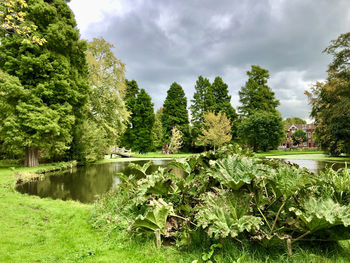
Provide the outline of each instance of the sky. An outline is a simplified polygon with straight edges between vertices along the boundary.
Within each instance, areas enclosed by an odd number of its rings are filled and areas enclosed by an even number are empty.
[[[102,37],[115,46],[114,51],[115,56],[126,64],[126,77],[137,81],[139,88],[143,88],[151,95],[155,110],[162,106],[169,88],[173,82],[179,83],[185,91],[189,106],[193,97],[195,83],[200,75],[212,81],[219,75],[228,85],[232,104],[236,109],[239,105],[239,91],[248,79],[246,72],[254,65],[258,65],[269,70],[270,76],[269,85],[281,103],[278,109],[284,118],[295,116],[308,119],[310,110],[304,91],[309,90],[316,81],[323,81],[327,76],[327,67],[332,58],[328,55],[322,52],[329,44],[341,34],[349,31],[350,7],[349,0],[231,0],[72,0],[69,4],[74,13],[82,38],[88,40]]]

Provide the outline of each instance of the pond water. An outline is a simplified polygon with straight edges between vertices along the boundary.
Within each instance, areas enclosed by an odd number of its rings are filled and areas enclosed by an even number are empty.
[[[119,162],[99,164],[95,164],[86,166],[74,167],[73,169],[62,172],[55,173],[49,176],[45,176],[40,180],[20,184],[16,186],[16,190],[22,193],[26,193],[32,195],[36,195],[42,197],[50,197],[54,199],[71,200],[76,200],[85,203],[91,203],[99,196],[107,192],[112,188],[117,186],[120,181],[116,174],[121,172],[127,175],[137,172],[129,167],[128,168],[129,162],[125,161],[126,162]],[[160,167],[166,167],[170,160],[153,160],[149,171],[154,171]],[[141,166],[148,161],[133,161]]]
[[[120,162],[97,164],[80,167],[75,167],[72,169],[67,171],[56,173],[50,176],[45,176],[40,180],[19,184],[16,188],[19,192],[42,197],[50,197],[54,199],[71,200],[76,200],[85,203],[91,203],[99,196],[107,192],[112,188],[116,188],[120,181],[116,174],[122,172],[127,175],[135,172],[136,171],[128,167],[129,161]],[[334,170],[345,166],[345,162],[339,163],[327,162],[318,160],[298,159],[287,159],[286,157],[285,161],[293,162],[302,167],[306,167],[311,171],[317,173],[322,170],[327,166],[333,165]],[[171,160],[152,160],[152,165],[150,169],[156,170],[159,167],[166,167]],[[147,161],[133,161],[138,164],[143,165]]]

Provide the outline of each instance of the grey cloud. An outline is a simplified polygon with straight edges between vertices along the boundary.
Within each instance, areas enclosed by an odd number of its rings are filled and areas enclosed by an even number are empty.
[[[229,85],[234,105],[238,103],[237,93],[246,80],[245,72],[253,64],[258,64],[270,70],[272,88],[281,102],[280,110],[283,116],[294,116],[307,117],[309,109],[303,92],[307,87],[307,83],[325,78],[327,65],[331,59],[321,52],[331,41],[348,29],[350,7],[347,0],[337,0],[333,1],[323,0],[316,1],[310,0],[249,0],[245,1],[231,0],[212,1],[208,0],[176,0],[135,1],[135,6],[127,13],[120,16],[106,15],[103,22],[91,25],[87,37],[101,36],[116,46],[115,53],[127,66],[127,77],[136,81],[151,94],[156,108],[160,107],[165,98],[168,87],[175,81],[182,85],[189,99],[193,96],[195,79],[200,75],[212,78],[220,74]]]

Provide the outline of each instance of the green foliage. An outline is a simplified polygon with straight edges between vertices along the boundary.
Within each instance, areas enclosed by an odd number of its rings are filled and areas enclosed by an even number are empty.
[[[350,104],[349,75],[350,41],[350,33],[341,34],[336,40],[331,41],[331,45],[324,51],[333,56],[333,60],[329,66],[328,71],[328,79],[323,83],[317,82],[311,92],[306,92],[309,98],[309,101],[312,107],[311,117],[315,119],[317,143],[321,146],[322,149],[328,152],[332,155],[337,156],[343,153],[350,154]]]
[[[181,161],[171,163],[169,169],[160,168],[154,173],[148,173],[150,162],[143,166],[132,165],[140,173],[128,177],[122,176],[123,180],[117,193],[121,195],[127,194],[129,200],[127,217],[133,229],[143,232],[154,232],[159,228],[164,239],[172,240],[176,238],[179,245],[196,239],[197,235],[204,235],[200,240],[221,241],[256,242],[264,246],[273,246],[290,240],[292,244],[305,239],[340,240],[350,238],[350,217],[349,188],[346,184],[350,179],[349,173],[347,169],[335,171],[330,168],[318,177],[305,169],[301,169],[276,161],[248,158],[241,149],[236,146],[229,146],[214,152],[206,152]],[[215,260],[213,248],[203,254],[205,260]],[[174,167],[182,169],[182,173],[174,173]]]
[[[184,92],[181,86],[174,81],[167,92],[167,96],[164,102],[163,107],[163,112],[161,118],[164,134],[163,138],[165,143],[169,143],[172,136],[172,130],[175,125],[181,132],[183,136],[182,139],[187,147],[189,143],[189,124],[187,106],[187,100]]]
[[[275,99],[275,94],[268,85],[267,87],[267,82],[270,76],[268,70],[261,67],[257,65],[251,65],[251,71],[246,71],[249,78],[244,87],[241,88],[241,91],[239,91],[240,101],[242,105],[238,107],[239,111],[242,116],[250,116],[259,111],[275,112],[276,108],[279,104],[279,101]]]
[[[148,230],[154,232],[158,229],[159,229],[161,234],[164,235],[168,235],[166,227],[166,223],[169,215],[171,214],[172,210],[172,205],[165,202],[161,199],[157,200],[154,200],[150,202],[149,209],[147,211],[145,216],[140,215],[136,217],[135,221],[133,223],[132,228],[140,228]]]
[[[153,150],[153,135],[152,131],[154,126],[155,116],[153,107],[153,103],[151,102],[151,98],[143,88],[138,93],[138,87],[136,81],[132,81],[126,81],[127,86],[125,99],[127,108],[131,113],[129,120],[128,126],[125,132],[122,137],[122,145],[126,147],[126,148],[130,148],[134,151],[138,151],[143,153]]]
[[[301,145],[305,142],[307,141],[307,137],[306,132],[300,129],[298,129],[298,130],[292,133],[291,136],[294,145]]]
[[[285,125],[300,124],[304,124],[308,123],[304,120],[298,117],[289,117],[291,118],[287,118],[283,121]]]
[[[136,101],[139,90],[137,83],[135,80],[130,81],[125,79],[126,87],[125,102],[127,109],[131,115],[130,115],[128,119],[129,120],[124,123],[128,126],[127,127],[121,139],[121,144],[128,149],[132,148],[133,141],[134,141],[136,137],[135,130],[133,129],[135,125],[135,113],[134,115],[136,105]]]
[[[230,237],[235,238],[240,234],[246,231],[249,232],[260,229],[260,227],[263,223],[261,218],[249,215],[251,196],[243,193],[235,193],[219,190],[214,193],[209,191],[201,196],[202,203],[197,208],[196,220],[198,225],[207,230],[209,236],[217,239]]]
[[[191,99],[191,104],[190,108],[192,117],[191,122],[193,126],[192,131],[192,136],[194,141],[200,133],[203,126],[204,117],[204,113],[211,110],[212,112],[215,102],[215,98],[213,94],[210,82],[207,78],[203,78],[202,76],[199,76],[195,86],[195,91],[192,101]]]
[[[104,137],[106,149],[107,147],[116,145],[125,129],[125,123],[129,115],[123,100],[125,93],[125,65],[115,57],[112,51],[113,46],[107,42],[102,38],[99,39],[95,38],[88,43],[87,58],[89,69],[89,82],[92,87],[92,91],[89,97],[89,118],[104,130],[102,134]]]
[[[153,150],[153,144],[152,131],[154,123],[154,118],[155,120],[154,114],[153,103],[151,102],[151,98],[143,88],[137,96],[135,103],[133,114],[133,124],[132,131],[134,140],[132,143],[132,148],[134,151],[147,152]]]
[[[161,149],[163,144],[163,133],[164,135],[162,123],[161,121],[162,117],[163,108],[159,108],[161,109],[158,109],[155,115],[155,120],[154,125],[152,131],[153,138],[153,142],[155,149]]]
[[[74,130],[77,125],[83,121],[89,89],[87,81],[87,66],[85,58],[86,43],[79,40],[79,32],[76,28],[76,23],[72,12],[64,0],[50,1],[37,0],[39,1],[28,1],[28,7],[25,11],[27,21],[34,23],[37,27],[36,33],[38,37],[46,39],[47,43],[42,47],[31,42],[23,42],[23,37],[17,34],[10,34],[1,39],[0,51],[1,55],[0,64],[0,69],[7,74],[17,77],[19,82],[11,89],[16,89],[7,94],[5,86],[1,87],[1,93],[5,93],[2,102],[7,109],[1,119],[2,133],[1,137],[5,144],[18,149],[27,149],[25,153],[31,153],[31,157],[35,158],[37,149],[44,151],[53,157],[63,156],[70,147],[73,141]],[[9,78],[8,75],[1,75],[2,83]],[[37,164],[37,160],[30,160],[30,164]],[[18,101],[14,103],[14,95]],[[18,134],[13,138],[14,133]]]
[[[228,84],[224,83],[221,77],[217,76],[211,86],[212,92],[215,99],[215,103],[212,110],[217,114],[220,112],[225,114],[226,116],[230,121],[232,137],[235,138],[237,135],[237,122],[238,116],[234,108],[232,107],[231,102],[231,96],[229,96],[228,91]]]
[[[270,149],[274,149],[278,146],[285,135],[283,126],[282,119],[279,113],[275,112],[256,112],[250,116],[242,121],[238,128],[239,136],[243,143],[252,147],[254,151],[262,150],[266,151]]]
[[[209,145],[214,147],[214,151],[218,147],[219,147],[231,140],[232,136],[231,134],[232,128],[230,124],[230,120],[226,117],[225,113],[220,112],[216,114],[210,111],[204,114],[204,121],[202,130],[200,135],[199,135],[196,143],[199,145]]]

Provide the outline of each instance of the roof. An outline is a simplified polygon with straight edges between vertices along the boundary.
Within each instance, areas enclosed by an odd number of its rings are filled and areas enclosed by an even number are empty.
[[[294,128],[294,129],[299,130],[299,129],[306,130],[314,130],[315,128],[315,127],[314,123],[310,123],[312,124],[286,124],[285,126],[285,130],[288,131]]]

